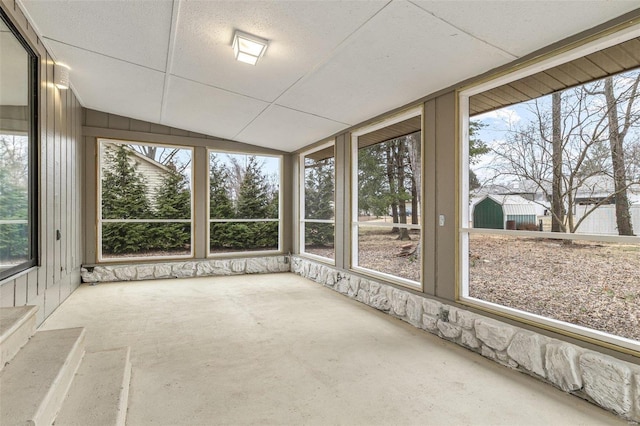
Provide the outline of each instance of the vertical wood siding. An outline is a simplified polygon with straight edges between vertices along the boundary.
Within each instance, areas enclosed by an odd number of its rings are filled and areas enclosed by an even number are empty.
[[[82,108],[72,90],[58,90],[53,84],[53,60],[13,0],[0,0],[0,6],[10,17],[40,57],[39,130],[39,238],[39,266],[20,273],[0,282],[0,306],[12,306],[35,305],[39,306],[38,325],[59,306],[80,283],[80,264],[83,256],[82,225],[82,184],[80,171],[83,167]],[[60,230],[61,239],[56,241],[56,230]]]

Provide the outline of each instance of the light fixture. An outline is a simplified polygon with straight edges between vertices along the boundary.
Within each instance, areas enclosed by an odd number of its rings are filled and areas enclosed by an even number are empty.
[[[67,65],[56,63],[54,66],[54,84],[58,89],[65,90],[69,88],[69,69],[70,69]]]
[[[255,65],[260,57],[263,56],[268,44],[268,40],[239,31],[235,31],[233,41],[233,47],[236,60],[253,65]]]

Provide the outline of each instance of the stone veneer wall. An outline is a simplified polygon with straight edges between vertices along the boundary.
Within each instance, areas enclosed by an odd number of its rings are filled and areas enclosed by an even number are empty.
[[[82,267],[81,272],[82,282],[89,283],[159,279],[233,275],[284,272],[291,271],[288,256],[273,256],[271,257],[261,257],[226,259],[218,259],[194,260],[179,262],[166,262],[149,264],[103,265],[92,267]]]
[[[329,266],[294,256],[291,261],[291,271],[409,323],[417,327],[479,353],[483,356],[552,384],[562,390],[586,399],[629,420],[640,422],[640,366],[504,323],[387,285],[337,270]]]

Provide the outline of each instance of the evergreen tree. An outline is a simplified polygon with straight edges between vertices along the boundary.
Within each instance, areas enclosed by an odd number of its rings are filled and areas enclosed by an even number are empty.
[[[233,203],[229,195],[229,171],[222,165],[220,165],[215,155],[212,154],[210,164],[209,185],[210,207],[210,219],[229,219],[234,218],[234,212]]]
[[[102,188],[102,219],[150,219],[152,215],[149,201],[146,195],[146,186],[143,178],[137,170],[137,165],[130,163],[128,150],[123,146],[118,146],[112,150],[109,146],[106,150],[107,161],[103,169]],[[102,248],[104,254],[122,254],[139,252],[150,248],[149,223],[104,223],[102,227]]]
[[[220,164],[214,154],[210,159],[209,189],[210,205],[210,219],[231,219],[235,217],[235,214],[232,200],[229,195],[230,192],[229,183],[230,185],[229,172],[225,166]],[[238,230],[233,228],[238,224],[232,223],[210,223],[210,245],[211,249],[220,248],[243,248],[244,244],[238,244]]]
[[[28,220],[28,192],[26,187],[22,187],[14,182],[11,178],[6,168],[0,168],[0,220]],[[25,259],[28,255],[28,224],[18,223],[9,223],[7,224],[0,224],[0,260]]]
[[[488,124],[478,121],[470,121],[469,126],[469,160],[470,164],[474,164],[478,162],[478,157],[490,152],[490,148],[480,139],[478,137],[478,132]],[[469,188],[471,191],[480,188],[481,184],[477,176],[473,170],[469,169]]]
[[[305,176],[305,218],[310,219],[332,219],[334,216],[334,157],[322,160],[313,162],[306,167]],[[324,223],[306,223],[305,244],[312,245],[333,246],[334,242],[334,230],[332,224]]]
[[[380,143],[359,149],[358,154],[358,207],[361,214],[372,214],[378,216],[387,215],[392,202],[392,197],[389,188],[387,173],[387,160],[386,153],[387,147],[386,143]]]
[[[277,218],[277,210],[278,202],[277,191],[270,191],[266,176],[262,172],[260,165],[255,157],[251,156],[248,161],[242,182],[239,191],[237,205],[237,217],[244,219],[254,219]],[[277,247],[278,237],[278,222],[254,222],[252,223],[235,223],[236,242],[240,244],[244,243],[246,248],[270,248]]]
[[[263,175],[257,160],[254,156],[250,156],[248,161],[242,182],[239,190],[237,208],[237,217],[244,219],[263,219],[269,217],[269,205],[272,200],[269,193],[266,177]]]
[[[160,219],[191,219],[191,195],[189,186],[186,177],[177,171],[174,165],[169,164],[170,172],[164,176],[162,184],[157,192],[156,199],[156,217]],[[153,225],[153,248],[172,251],[173,250],[185,250],[191,245],[191,232],[189,223],[159,223]]]

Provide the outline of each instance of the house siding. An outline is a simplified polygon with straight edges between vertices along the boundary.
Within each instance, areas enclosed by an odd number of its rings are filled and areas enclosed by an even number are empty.
[[[144,179],[148,197],[151,203],[152,207],[157,207],[155,202],[157,191],[161,188],[168,173],[168,169],[159,164],[155,165],[151,162],[142,160],[132,153],[129,157],[129,164],[135,167],[136,169]],[[116,145],[108,142],[100,144],[100,154],[103,168],[108,168],[111,164],[107,155],[108,150],[112,155],[115,153]]]

